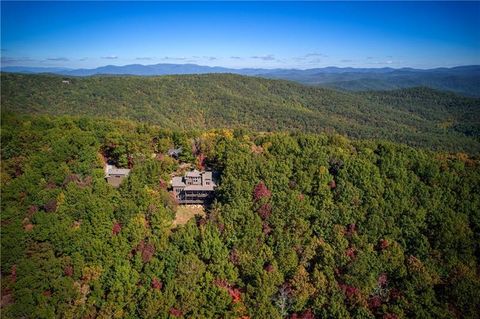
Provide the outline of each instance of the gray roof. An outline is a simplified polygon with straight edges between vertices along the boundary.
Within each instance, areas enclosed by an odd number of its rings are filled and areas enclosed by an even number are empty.
[[[183,182],[183,178],[181,177],[173,177],[172,182],[172,186],[175,187],[184,187],[187,185]]]
[[[172,156],[173,155],[177,155],[181,153],[182,151],[182,147],[178,148],[175,148],[177,149],[173,148],[169,149],[167,153]]]
[[[199,171],[195,169],[194,171],[187,172],[186,175],[188,177],[200,177],[200,173]]]
[[[118,168],[113,165],[109,165],[107,164],[105,168],[105,177],[109,177],[111,175],[119,175],[128,176],[130,171],[130,169]]]
[[[130,169],[116,168],[112,168],[114,169],[110,169],[107,173],[111,175],[128,175],[130,171]]]
[[[212,171],[204,171],[200,172],[197,170],[186,172],[185,177],[181,176],[177,176],[173,177],[171,183],[173,187],[180,187],[184,188],[187,192],[189,190],[194,191],[198,190],[199,191],[203,190],[206,191],[213,191],[216,185],[212,178]],[[202,177],[202,183],[199,185],[186,185],[186,177]],[[209,185],[204,185],[206,180],[209,180]]]
[[[207,171],[203,172],[203,177],[204,179],[208,179],[212,180],[212,172],[210,171]]]

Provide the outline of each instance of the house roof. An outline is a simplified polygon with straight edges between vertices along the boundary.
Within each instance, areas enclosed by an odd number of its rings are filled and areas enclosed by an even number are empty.
[[[175,187],[184,187],[187,185],[183,182],[183,178],[181,177],[173,177],[172,182],[172,186]]]
[[[117,168],[113,168],[109,170],[108,170],[107,174],[114,175],[128,175],[130,171],[130,169]]]
[[[199,171],[195,169],[195,170],[188,172],[186,174],[187,177],[200,177],[200,173]]]
[[[210,171],[206,171],[204,172],[203,173],[203,178],[206,179],[212,180],[212,172]]]
[[[177,149],[173,148],[169,149],[167,153],[169,153],[167,154],[171,156],[173,155],[177,155],[181,153],[182,151],[182,147],[178,148],[175,148]]]
[[[111,175],[119,175],[128,176],[130,171],[130,169],[118,168],[113,165],[111,165],[107,164],[105,168],[105,177],[109,177]]]
[[[211,171],[201,171],[195,170],[185,173],[185,177],[181,176],[177,176],[173,177],[171,183],[173,187],[181,187],[185,190],[193,190],[191,191],[198,190],[213,191],[217,184],[213,180]],[[199,185],[187,185],[185,178],[188,177],[201,177],[203,182]],[[207,179],[209,181],[209,185],[204,185]]]

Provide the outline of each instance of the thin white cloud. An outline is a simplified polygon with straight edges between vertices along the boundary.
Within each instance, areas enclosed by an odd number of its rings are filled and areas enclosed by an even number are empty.
[[[213,61],[218,60],[218,58],[213,56],[203,56],[203,58],[209,60],[209,61]]]
[[[272,61],[276,60],[275,56],[272,54],[267,54],[269,55],[257,56],[251,56],[252,59],[259,59],[265,61]]]
[[[118,59],[118,56],[113,55],[111,56],[103,56],[100,58],[105,59],[110,59],[108,60]]]
[[[307,63],[310,64],[314,63],[318,63],[320,62],[320,58],[325,58],[329,56],[327,55],[322,53],[314,52],[310,52],[312,53],[308,53],[301,56],[293,57],[292,59],[297,62]]]
[[[322,53],[312,52],[313,53],[308,53],[304,55],[305,58],[316,57],[328,57],[328,55]]]
[[[402,63],[402,61],[398,60],[377,60],[379,61],[369,62],[369,64],[380,65],[398,65]]]
[[[33,59],[29,57],[14,57],[2,56],[1,59],[1,64],[4,65],[8,64],[13,65],[19,63],[23,63],[38,62],[38,60]]]
[[[47,58],[46,61],[50,61],[63,62],[69,61],[69,59],[64,57],[55,57],[51,58]]]
[[[185,57],[172,57],[166,56],[161,59],[166,60],[172,60],[183,61],[188,59]]]
[[[136,60],[153,60],[153,57],[136,57]]]

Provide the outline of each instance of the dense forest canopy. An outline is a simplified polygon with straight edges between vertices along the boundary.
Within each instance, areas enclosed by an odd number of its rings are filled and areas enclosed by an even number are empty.
[[[449,68],[420,69],[408,68],[373,68],[331,67],[304,69],[273,69],[251,68],[236,69],[221,67],[212,67],[193,64],[180,64],[160,63],[151,65],[133,64],[120,66],[116,65],[110,65],[89,69],[68,69],[52,67],[26,67],[22,66],[2,67],[1,71],[15,73],[52,73],[65,76],[119,75],[157,76],[164,75],[194,74],[227,73],[293,81],[308,85],[313,85],[351,91],[382,90],[390,90],[423,86],[444,91],[450,91],[467,96],[480,97],[480,65],[468,65]]]
[[[190,75],[149,77],[104,76],[80,78],[49,75],[25,75],[2,73],[1,78],[2,111],[36,114],[85,115],[100,117],[131,119],[159,125],[165,128],[182,129],[243,128],[258,131],[295,131],[315,133],[334,131],[352,138],[373,139],[381,138],[436,150],[461,151],[478,154],[480,150],[480,99],[463,97],[453,94],[425,88],[417,88],[380,92],[347,93],[323,88],[304,86],[291,82],[225,74]]]
[[[337,134],[259,133],[245,129],[182,131],[131,121],[62,116],[2,114],[1,175],[1,231],[2,317],[7,318],[446,318],[478,318],[480,282],[480,174],[479,159],[463,153],[432,152],[389,142],[350,140]],[[121,115],[165,124],[167,119],[179,124],[187,117],[208,110],[198,127],[209,126],[224,97],[230,104],[241,90],[259,98],[258,104],[246,104],[251,110],[268,111],[260,105],[275,105],[264,122],[254,124],[278,123],[269,118],[284,103],[285,119],[294,114],[315,114],[315,105],[327,108],[326,104],[308,104],[315,94],[338,97],[338,104],[321,112],[350,128],[334,110],[352,105],[351,112],[367,106],[355,101],[369,101],[380,107],[363,119],[367,123],[373,118],[384,124],[390,116],[410,113],[406,105],[394,105],[395,96],[382,94],[344,95],[333,91],[305,88],[288,83],[234,77],[235,89],[228,90],[230,76],[210,77],[170,77],[145,80],[136,78],[106,78],[72,79],[71,86],[63,86],[58,77],[9,75],[2,78],[2,102],[6,109],[35,113],[75,112],[93,115]],[[173,229],[171,225],[177,207],[166,189],[170,176],[180,163],[164,154],[169,147],[183,147],[182,161],[198,164],[198,158],[205,158],[206,165],[222,173],[215,201],[205,216]],[[120,166],[131,165],[131,173],[118,190],[105,183],[102,167],[105,153]],[[421,122],[439,120],[426,102],[414,118]],[[224,123],[241,117],[234,103]],[[425,90],[400,92],[421,100]],[[443,138],[464,141],[469,138],[444,133]],[[391,102],[391,113],[381,113],[384,100]],[[209,110],[199,106],[209,98],[214,102]],[[192,83],[203,87],[201,99]],[[358,123],[352,127],[362,129],[360,135],[369,131]],[[162,94],[164,85],[172,92],[169,97]],[[466,111],[475,100],[464,99]],[[432,98],[447,96],[428,90]],[[442,113],[453,107],[447,99]],[[178,109],[166,106],[178,99]],[[192,103],[194,112],[181,113]],[[237,101],[249,101],[246,94]],[[249,92],[251,81],[258,81]],[[86,102],[88,107],[74,109]],[[306,92],[295,96],[295,90]]]

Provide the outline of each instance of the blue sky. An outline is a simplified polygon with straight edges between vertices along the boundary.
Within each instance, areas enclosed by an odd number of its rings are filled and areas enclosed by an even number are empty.
[[[376,67],[415,67],[424,68],[473,64],[480,64],[480,2],[212,2],[7,2],[1,1],[1,45],[2,65],[87,68],[110,64],[194,63],[203,65],[232,67],[293,68],[308,68],[330,66]]]

